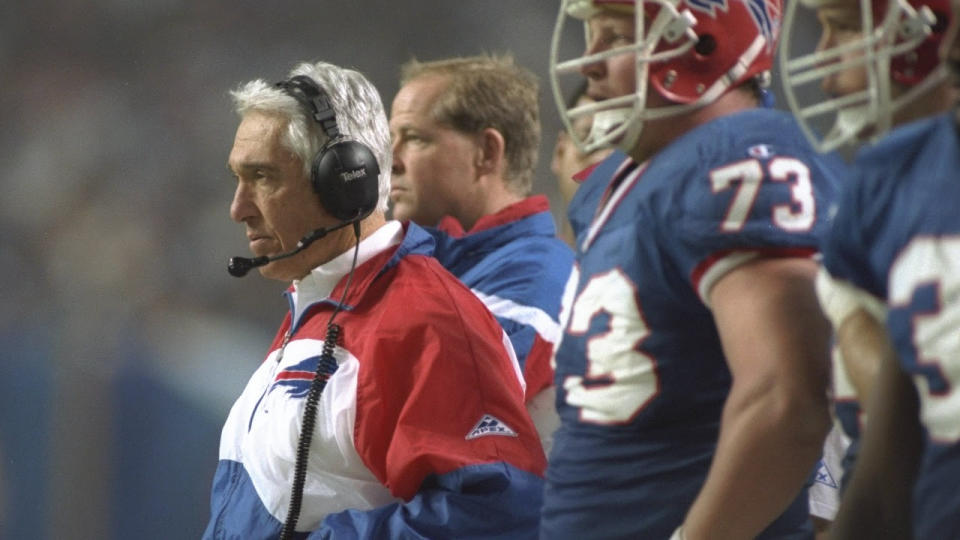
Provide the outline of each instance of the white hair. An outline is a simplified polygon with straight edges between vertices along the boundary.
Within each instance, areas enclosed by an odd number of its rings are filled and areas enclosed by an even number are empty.
[[[336,114],[337,125],[342,136],[347,139],[360,142],[369,147],[376,159],[380,168],[377,211],[386,212],[388,203],[392,157],[388,122],[380,95],[372,84],[359,72],[323,62],[298,64],[290,73],[289,77],[301,75],[309,77],[325,91]],[[254,111],[280,115],[289,121],[281,142],[302,160],[305,173],[309,176],[312,159],[327,141],[328,137],[297,100],[281,89],[259,78],[246,83],[231,92],[236,112],[242,117],[249,112]]]

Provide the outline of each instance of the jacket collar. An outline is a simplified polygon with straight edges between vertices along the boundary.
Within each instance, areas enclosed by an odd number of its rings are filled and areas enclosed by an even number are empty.
[[[458,220],[451,216],[444,216],[436,228],[453,237],[461,237],[467,234],[472,234],[487,230],[525,218],[534,214],[549,211],[549,201],[544,195],[534,195],[512,204],[493,214],[482,216],[469,231],[465,232]]]
[[[416,224],[402,224],[396,221],[390,221],[360,242],[356,266],[350,279],[348,297],[343,299],[342,309],[351,310],[360,302],[369,286],[380,276],[398,264],[403,257],[412,254],[432,255],[435,240]],[[286,292],[292,316],[294,330],[300,324],[303,314],[314,305],[324,303],[334,305],[341,301],[353,263],[354,250],[351,249],[313,270],[301,280],[295,280]]]
[[[520,238],[539,237],[556,238],[556,226],[550,213],[548,199],[542,195],[536,195],[509,206],[497,213],[481,218],[469,232],[464,233],[458,222],[451,218],[446,222],[442,222],[440,228],[426,228],[436,241],[434,256],[447,268],[451,270],[461,264],[467,264],[474,256],[493,251]],[[452,230],[444,225],[451,222],[456,225]]]

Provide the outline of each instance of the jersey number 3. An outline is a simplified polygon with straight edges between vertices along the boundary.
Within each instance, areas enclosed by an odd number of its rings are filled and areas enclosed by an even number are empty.
[[[606,273],[594,276],[578,295],[571,308],[568,333],[584,335],[588,332],[593,321],[602,317],[606,320],[606,331],[592,336],[586,346],[587,365],[585,376],[568,375],[563,382],[567,405],[580,408],[581,421],[599,424],[621,424],[629,422],[658,392],[658,382],[655,360],[638,350],[638,346],[650,333],[637,302],[636,291],[631,281],[617,268]]]
[[[958,388],[960,384],[960,237],[923,237],[915,239],[902,251],[891,268],[889,279],[889,298],[892,309],[908,306],[921,288],[934,287],[936,292],[936,306],[925,312],[915,313],[910,323],[916,364],[914,377],[921,402],[921,414],[926,427],[932,437],[943,442],[955,442],[960,440],[960,395]]]

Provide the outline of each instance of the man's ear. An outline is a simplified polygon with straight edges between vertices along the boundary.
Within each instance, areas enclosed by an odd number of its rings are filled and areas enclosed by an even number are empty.
[[[476,155],[476,161],[475,165],[481,174],[492,174],[496,173],[502,175],[506,169],[505,144],[504,138],[498,130],[491,128],[485,128],[478,136],[478,151]]]
[[[555,175],[560,174],[560,170],[561,164],[567,152],[571,150],[572,142],[565,130],[560,130],[553,148],[553,152],[551,162],[551,170]]]

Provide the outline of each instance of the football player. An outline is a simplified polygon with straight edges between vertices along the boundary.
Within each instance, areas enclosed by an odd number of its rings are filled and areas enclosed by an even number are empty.
[[[566,291],[562,321],[564,333],[555,355],[560,425],[550,458],[540,536],[544,538],[808,538],[812,533],[804,485],[817,461],[828,429],[829,326],[818,308],[813,282],[817,266],[813,260],[843,164],[816,154],[791,116],[763,106],[780,22],[780,0],[566,0],[561,4],[551,57],[552,86],[566,126],[587,113],[595,116],[592,130],[585,138],[567,129],[584,151],[613,145],[620,149],[595,168],[575,195],[569,210],[576,237],[577,265]],[[587,46],[584,57],[560,62],[559,46],[570,18],[585,20]],[[567,110],[561,99],[566,76],[588,78],[588,95],[597,102]]]
[[[947,79],[947,68],[940,63],[938,51],[948,27],[951,0],[803,0],[789,4],[784,19],[783,46],[780,50],[783,70],[782,81],[788,104],[813,144],[824,152],[858,141],[876,140],[897,125],[942,111],[952,106],[952,86]],[[804,10],[814,10],[821,26],[821,36],[813,52],[804,51]]]
[[[957,94],[941,56],[944,48],[954,43],[956,8],[945,0],[877,1],[836,1],[814,4],[824,32],[815,54],[796,55],[788,38],[783,49],[786,88],[792,109],[821,147],[828,148],[854,139],[880,141],[858,153],[853,180],[843,191],[835,223],[823,245],[823,266],[817,284],[824,309],[835,326],[844,364],[836,368],[838,380],[849,380],[853,396],[866,405],[870,422],[862,437],[862,448],[833,530],[834,538],[960,538],[960,500],[951,478],[960,472],[960,397],[954,389],[960,377],[960,340],[955,331],[960,315],[960,224],[955,207],[960,201],[956,172],[960,166],[955,107]],[[799,87],[815,81],[830,94],[823,103],[801,103]],[[821,140],[814,124],[816,115],[833,114],[833,126]],[[850,401],[836,409],[847,430],[862,427],[844,412]],[[785,37],[797,19],[791,11],[787,13]]]

